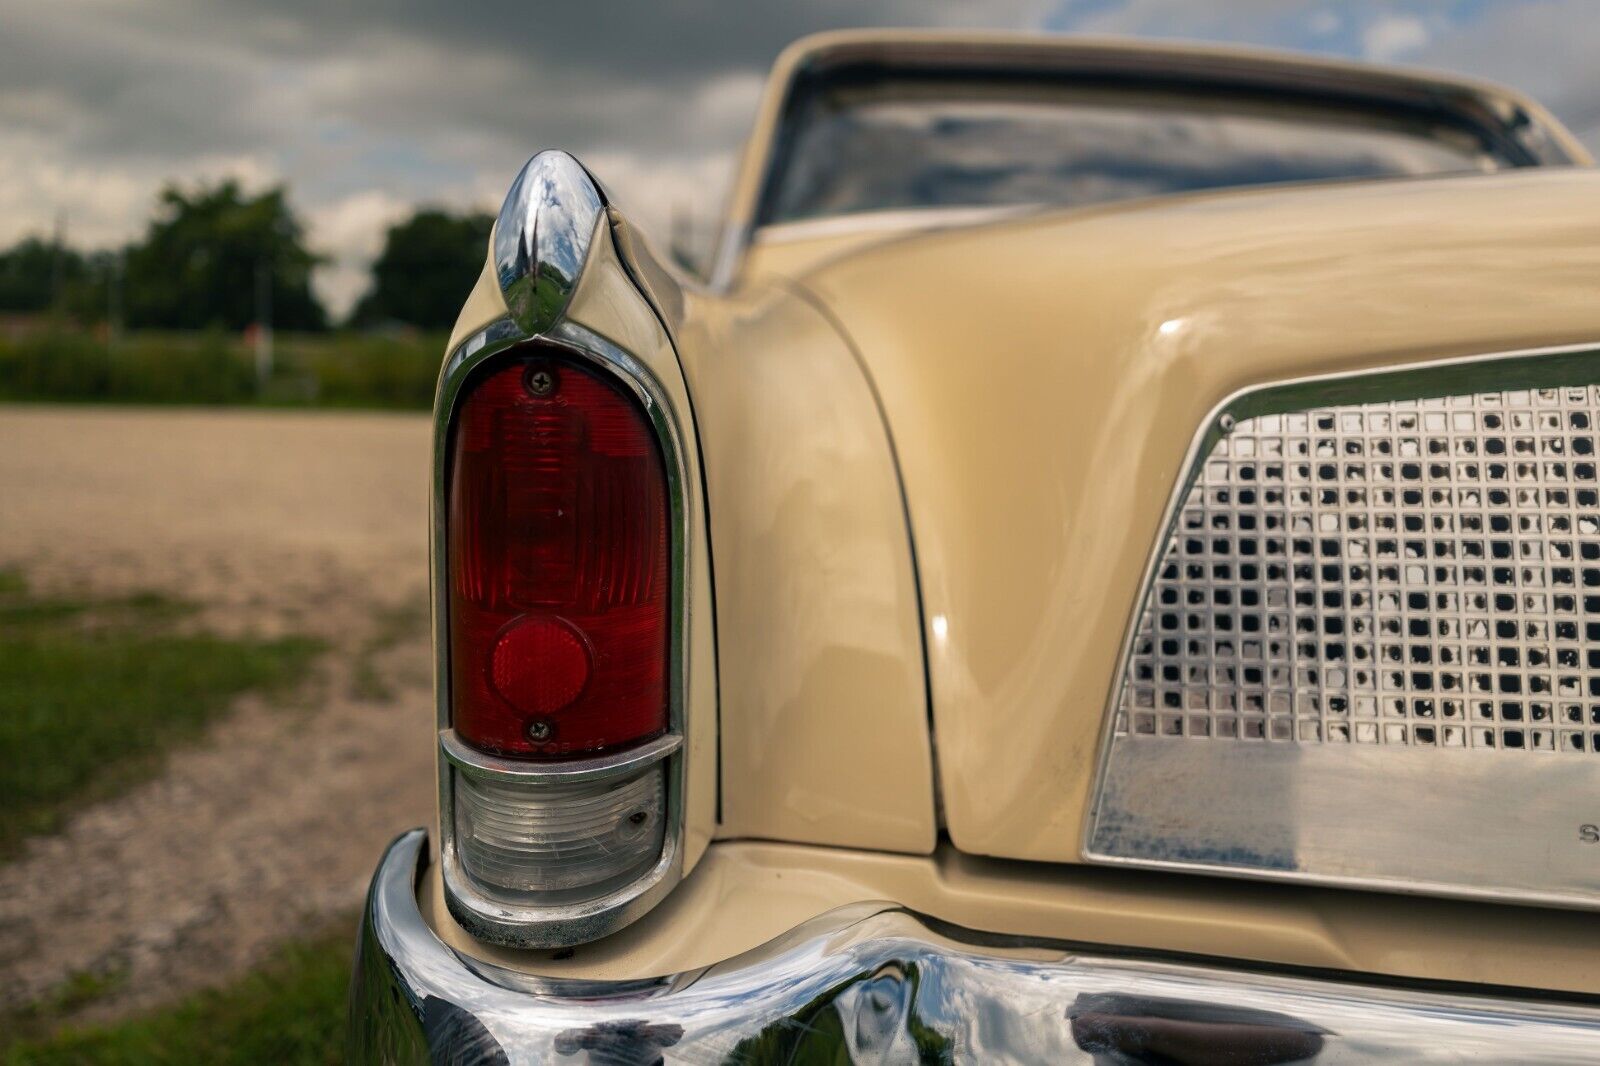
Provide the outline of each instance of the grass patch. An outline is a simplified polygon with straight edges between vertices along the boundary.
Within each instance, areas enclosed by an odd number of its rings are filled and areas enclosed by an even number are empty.
[[[56,831],[69,811],[109,797],[155,774],[169,745],[194,738],[245,691],[280,691],[303,678],[322,645],[308,638],[234,639],[181,631],[176,624],[192,610],[189,606],[152,593],[102,600],[33,596],[19,574],[0,573],[0,753],[0,858],[14,851],[27,835]]]
[[[197,994],[174,1005],[106,1025],[47,1029],[38,1017],[13,1043],[0,1036],[0,1066],[89,1066],[143,1066],[147,1064],[282,1064],[288,1066],[343,1063],[344,1059],[345,1008],[355,938],[352,923],[343,923],[315,937],[280,947],[268,963],[229,985]]]
[[[100,972],[87,970],[75,972],[39,1000],[0,1017],[0,1032],[6,1035],[0,1039],[0,1049],[25,1039],[40,1039],[50,1034],[57,1026],[59,1020],[100,1000],[126,986],[127,975],[125,967]]]

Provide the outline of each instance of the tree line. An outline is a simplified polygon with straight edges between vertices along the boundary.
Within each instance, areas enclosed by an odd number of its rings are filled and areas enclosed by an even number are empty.
[[[282,185],[248,196],[234,180],[186,191],[172,184],[161,191],[154,216],[142,238],[119,249],[84,253],[56,240],[28,238],[0,252],[0,314],[57,314],[84,322],[110,321],[131,328],[240,330],[262,321],[280,330],[321,331],[333,323],[311,286],[312,270],[324,261],[306,247],[303,227],[290,206]],[[382,252],[372,266],[372,281],[345,324],[363,327],[399,323],[427,330],[448,329],[485,260],[492,217],[484,213],[458,214],[424,207],[388,230]]]

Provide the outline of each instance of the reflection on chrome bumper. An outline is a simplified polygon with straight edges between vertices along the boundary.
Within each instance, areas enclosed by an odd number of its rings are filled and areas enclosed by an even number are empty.
[[[1399,1061],[1592,1062],[1600,1058],[1600,1007],[1392,988],[1084,953],[949,929],[888,903],[857,904],[830,912],[751,952],[700,970],[657,979],[623,982],[543,980],[467,959],[440,942],[419,913],[414,889],[425,859],[426,835],[417,829],[400,836],[385,854],[369,893],[352,987],[350,1040],[352,1062],[590,1062],[594,1063],[851,1061],[856,1062],[1200,1062]]]

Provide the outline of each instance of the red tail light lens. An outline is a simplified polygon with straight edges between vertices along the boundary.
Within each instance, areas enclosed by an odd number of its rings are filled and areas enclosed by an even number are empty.
[[[555,758],[600,753],[656,736],[666,731],[669,634],[668,492],[663,457],[653,428],[638,404],[608,379],[574,362],[540,353],[504,366],[478,381],[460,403],[452,433],[448,488],[449,611],[453,726],[463,741],[499,755]]]

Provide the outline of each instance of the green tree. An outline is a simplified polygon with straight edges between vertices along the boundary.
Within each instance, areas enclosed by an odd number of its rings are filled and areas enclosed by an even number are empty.
[[[82,283],[86,274],[85,258],[76,251],[36,238],[27,238],[0,253],[0,312],[41,312],[51,309],[59,299],[65,302],[65,290]],[[62,292],[57,291],[58,279]]]
[[[487,243],[493,220],[488,214],[478,213],[457,216],[443,210],[430,208],[417,211],[412,217],[388,229],[384,249],[373,266],[373,284],[352,315],[354,321],[365,326],[390,321],[406,323],[424,329],[447,329],[453,324],[463,300],[481,270],[487,254]]]
[[[303,229],[288,205],[285,191],[280,185],[252,198],[243,195],[237,182],[230,180],[187,193],[173,184],[160,193],[157,214],[143,242],[128,249],[126,272],[127,320],[130,326],[189,329],[219,326],[237,330],[257,321],[265,302],[272,326],[283,329],[310,330],[326,328],[326,314],[310,288],[311,271],[318,261],[303,245]]]

